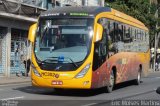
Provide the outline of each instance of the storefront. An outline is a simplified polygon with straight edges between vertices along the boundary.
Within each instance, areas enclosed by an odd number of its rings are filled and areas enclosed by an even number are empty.
[[[27,40],[28,36],[28,30],[30,26],[31,25],[35,22],[31,21],[26,21],[15,19],[9,18],[5,18],[1,17],[0,24],[0,77],[4,76],[5,77],[16,76],[16,72],[17,73],[25,72],[25,66],[23,61],[26,60],[29,53],[31,49],[29,45]]]
[[[15,29],[11,29],[11,50],[10,57],[11,55],[10,60],[10,68],[11,74],[20,73],[25,72],[25,67],[24,62],[27,58],[25,57],[27,56],[29,51],[28,52],[27,45],[27,37],[28,33],[27,30]]]
[[[22,0],[24,1],[18,0],[19,1],[11,0],[2,0],[0,3],[0,77],[2,76],[6,77],[15,76],[15,73],[20,73],[25,71],[25,68],[23,62],[26,58],[25,56],[28,55],[30,48],[28,45],[27,40],[28,34],[28,30],[31,25],[37,21],[38,16],[41,12],[46,11],[50,4],[51,5],[52,5],[50,0],[45,1],[43,0]]]

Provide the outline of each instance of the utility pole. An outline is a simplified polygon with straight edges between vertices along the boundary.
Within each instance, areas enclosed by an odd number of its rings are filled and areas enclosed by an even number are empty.
[[[155,64],[156,66],[156,58],[157,52],[156,54],[157,50],[157,43],[158,39],[156,39],[160,37],[158,37],[159,33],[157,30],[158,28],[158,22],[156,22],[156,28],[155,39],[154,52],[154,71],[156,71],[155,68],[156,70]],[[159,6],[158,6],[155,14],[155,18],[158,19],[158,14]]]

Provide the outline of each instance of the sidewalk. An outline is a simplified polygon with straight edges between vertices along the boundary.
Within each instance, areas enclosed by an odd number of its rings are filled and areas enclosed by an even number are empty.
[[[2,77],[0,75],[0,85],[11,84],[25,83],[31,82],[31,78],[29,77],[19,76],[21,77],[13,76],[13,74],[10,78]]]
[[[146,77],[160,77],[160,71],[149,71],[149,75]]]

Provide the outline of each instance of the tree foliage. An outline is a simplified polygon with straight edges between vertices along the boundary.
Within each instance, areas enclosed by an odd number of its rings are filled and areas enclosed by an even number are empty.
[[[106,2],[105,6],[109,6],[115,9],[125,13],[139,20],[145,24],[150,30],[150,35],[154,35],[156,31],[156,22],[159,21],[160,23],[160,19],[155,18],[155,13],[157,9],[157,6],[154,4],[150,4],[149,0],[105,0]]]

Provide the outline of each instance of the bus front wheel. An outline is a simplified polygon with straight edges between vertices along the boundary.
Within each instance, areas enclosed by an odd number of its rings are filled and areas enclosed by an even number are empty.
[[[113,71],[112,71],[110,75],[109,82],[106,88],[107,88],[107,92],[110,93],[111,93],[115,84],[115,77]]]

